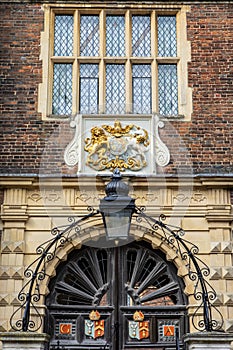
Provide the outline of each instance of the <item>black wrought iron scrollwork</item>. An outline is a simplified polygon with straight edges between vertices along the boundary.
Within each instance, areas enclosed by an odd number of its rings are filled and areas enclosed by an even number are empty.
[[[88,206],[88,214],[76,220],[72,217],[68,218],[69,225],[52,228],[51,233],[53,237],[37,247],[36,252],[39,256],[25,269],[24,276],[29,279],[18,294],[18,299],[21,303],[20,307],[13,313],[10,319],[10,323],[13,330],[18,331],[28,331],[35,332],[40,329],[42,322],[42,316],[36,303],[40,302],[41,297],[40,284],[45,278],[47,276],[46,271],[47,264],[54,259],[59,248],[60,248],[73,239],[73,235],[79,234],[80,230],[80,223],[100,213],[98,211]],[[23,311],[23,316],[21,319],[17,319],[17,315],[21,314]],[[36,323],[32,317],[33,312],[36,317]]]
[[[136,220],[140,222],[144,221],[149,225],[150,229],[149,234],[154,236],[159,235],[160,239],[167,243],[185,263],[190,280],[194,282],[194,290],[193,295],[196,301],[200,302],[192,316],[192,322],[195,329],[199,331],[208,331],[208,332],[220,330],[223,325],[223,316],[213,303],[216,298],[216,292],[207,280],[206,277],[208,277],[210,273],[210,269],[197,255],[199,252],[199,248],[191,242],[183,238],[185,233],[182,228],[165,224],[166,217],[164,214],[160,215],[159,220],[157,220],[146,214],[144,208],[143,209],[136,207],[135,212],[137,215]],[[214,311],[218,316],[218,320],[213,319],[213,315]]]
[[[189,278],[194,284],[194,291],[193,295],[196,301],[200,303],[193,314],[192,317],[193,326],[200,331],[215,331],[221,329],[223,325],[223,318],[219,310],[214,306],[213,302],[216,297],[216,292],[206,279],[210,273],[210,269],[197,255],[199,251],[197,246],[184,238],[185,231],[180,227],[165,224],[166,219],[165,215],[161,214],[158,220],[146,214],[145,207],[133,207],[133,211],[137,222],[141,223],[143,221],[147,223],[148,229],[148,233],[153,236],[157,236],[169,246],[182,260],[187,268]],[[22,305],[13,313],[10,320],[11,326],[14,330],[30,331],[35,332],[42,326],[42,316],[39,311],[38,303],[41,299],[40,283],[47,277],[46,268],[49,262],[53,260],[56,256],[57,251],[76,236],[80,234],[82,222],[100,213],[100,211],[89,207],[88,214],[78,219],[72,218],[68,218],[69,224],[65,226],[56,227],[52,229],[51,233],[53,237],[39,246],[36,251],[38,256],[26,269],[24,275],[28,280],[17,296]],[[108,287],[108,285],[104,285],[104,290],[100,289],[95,296],[95,302],[98,303],[98,300]],[[135,300],[135,304],[139,304],[138,296],[129,289],[129,293]],[[115,178],[115,182],[118,186],[121,178],[118,173]],[[218,321],[214,319],[213,314],[215,311],[218,315]],[[171,284],[169,288],[176,290],[176,285]],[[23,317],[18,319],[17,315],[23,313]],[[114,192],[114,196],[117,196],[117,192]],[[34,318],[31,317],[34,310]]]

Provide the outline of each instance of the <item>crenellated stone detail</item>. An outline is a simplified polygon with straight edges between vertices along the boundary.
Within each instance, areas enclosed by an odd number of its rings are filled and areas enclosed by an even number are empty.
[[[227,241],[223,241],[222,243],[221,241],[221,251],[224,253],[231,253],[233,252],[232,247],[232,242]]]
[[[210,252],[213,253],[225,253],[227,254],[232,253],[232,243],[228,241],[220,241],[216,242],[211,242],[211,247]]]
[[[210,252],[213,253],[217,253],[221,252],[221,242],[211,242],[211,247]]]
[[[18,299],[16,294],[14,293],[4,293],[0,295],[0,306],[6,306],[8,305],[17,306],[17,307],[21,305],[20,301]]]
[[[5,306],[10,304],[9,297],[9,295],[7,294],[1,294],[0,299],[0,306]]]
[[[219,280],[223,279],[228,280],[232,280],[233,278],[233,267],[229,266],[231,267],[211,267],[210,272],[210,280]]]
[[[233,332],[233,319],[227,319],[225,322],[225,328],[226,332]]]
[[[15,280],[20,280],[24,278],[23,275],[24,271],[24,267],[20,266],[1,266],[0,269],[0,280],[7,280],[10,278],[14,279]]]
[[[222,278],[221,268],[219,267],[217,267],[213,268],[213,266],[210,270],[210,280],[218,280]]]
[[[227,294],[223,294],[223,301],[224,305],[231,306],[233,306],[233,296],[232,292],[231,294],[225,293]]]
[[[0,320],[0,332],[7,332],[8,330],[8,321],[2,320]]]
[[[232,280],[233,278],[233,268],[232,266],[230,267],[222,267],[222,278],[228,280]]]
[[[23,241],[11,242],[13,241],[3,241],[2,244],[2,253],[23,253],[24,251],[25,246],[25,242]]]
[[[217,293],[216,296],[215,300],[213,301],[213,305],[215,306],[219,306],[223,304],[223,299],[224,297],[222,293]]]

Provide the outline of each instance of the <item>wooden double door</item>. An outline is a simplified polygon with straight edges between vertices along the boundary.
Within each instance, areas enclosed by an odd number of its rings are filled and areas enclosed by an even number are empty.
[[[50,349],[81,350],[101,349],[105,350],[168,349],[166,350],[184,349],[182,342],[182,335],[187,332],[186,311],[186,300],[183,292],[184,288],[183,283],[177,275],[175,267],[167,261],[162,253],[153,249],[147,243],[132,243],[128,245],[116,248],[98,248],[84,247],[71,253],[66,261],[59,266],[56,275],[51,281],[49,286],[50,292],[46,300],[47,314],[45,325],[45,331],[51,335]]]

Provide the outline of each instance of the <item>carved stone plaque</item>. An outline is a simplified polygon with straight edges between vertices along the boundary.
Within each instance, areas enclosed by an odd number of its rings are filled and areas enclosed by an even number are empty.
[[[73,139],[68,145],[65,150],[64,156],[65,162],[68,166],[74,166],[78,165],[78,173],[92,174],[99,173],[110,173],[116,168],[125,173],[136,173],[147,175],[156,173],[156,165],[165,166],[169,163],[170,159],[169,150],[159,137],[159,128],[164,126],[157,116],[153,115],[141,118],[135,115],[119,116],[104,116],[94,117],[77,115],[70,125],[75,129],[75,134]]]

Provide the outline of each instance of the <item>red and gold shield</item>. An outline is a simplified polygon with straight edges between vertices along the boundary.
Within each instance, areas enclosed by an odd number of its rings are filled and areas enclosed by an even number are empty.
[[[164,325],[163,328],[163,335],[167,337],[174,337],[175,333],[175,326],[173,325]]]
[[[139,322],[139,337],[140,341],[142,339],[148,338],[149,336],[149,321],[142,321],[144,322]]]
[[[72,324],[70,323],[60,323],[59,326],[59,333],[62,334],[71,334],[72,332]]]
[[[99,320],[101,321],[95,321],[94,330],[94,338],[102,337],[104,334],[104,320]]]

